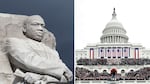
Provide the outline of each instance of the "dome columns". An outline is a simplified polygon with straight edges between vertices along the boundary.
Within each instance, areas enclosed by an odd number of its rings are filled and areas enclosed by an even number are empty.
[[[101,42],[104,43],[127,43],[128,41],[128,37],[127,36],[117,35],[107,35],[109,36],[104,36],[101,38]]]

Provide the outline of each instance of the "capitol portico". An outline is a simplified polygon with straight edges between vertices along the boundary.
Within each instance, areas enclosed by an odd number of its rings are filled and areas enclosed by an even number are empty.
[[[112,19],[108,22],[106,26],[102,32],[103,34],[100,38],[100,42],[98,43],[94,43],[88,44],[85,48],[80,50],[76,50],[76,59],[85,58],[93,59],[102,58],[115,58],[113,59],[122,58],[133,58],[137,59],[142,58],[150,58],[150,50],[146,50],[141,44],[137,43],[130,43],[128,42],[129,38],[126,34],[126,31],[122,24],[118,21],[116,15],[117,17],[116,11],[115,13],[115,8],[112,15]],[[92,53],[89,52],[93,51],[92,52]]]

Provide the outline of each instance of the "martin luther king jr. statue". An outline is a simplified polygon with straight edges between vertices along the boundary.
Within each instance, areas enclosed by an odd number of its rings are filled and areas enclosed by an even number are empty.
[[[69,69],[61,60],[58,53],[54,47],[50,47],[46,45],[42,42],[43,36],[45,32],[45,27],[44,29],[45,24],[43,18],[38,15],[28,16],[27,18],[23,23],[23,27],[22,31],[26,38],[23,39],[19,38],[13,38],[13,37],[5,39],[5,50],[8,57],[11,65],[13,69],[14,73],[16,77],[13,83],[16,84],[46,84],[49,82],[53,82],[62,83],[60,82],[66,83],[72,80],[72,73]]]

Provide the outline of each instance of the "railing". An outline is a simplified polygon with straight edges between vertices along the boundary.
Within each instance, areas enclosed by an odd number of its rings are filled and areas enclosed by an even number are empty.
[[[47,84],[71,84],[73,82],[47,82]]]
[[[150,80],[127,80],[113,81],[99,80],[77,80],[76,79],[75,84],[150,84]]]

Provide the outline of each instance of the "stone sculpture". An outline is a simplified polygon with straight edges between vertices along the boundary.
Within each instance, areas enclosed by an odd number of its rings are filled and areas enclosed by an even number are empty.
[[[4,74],[8,73],[11,77],[6,78],[6,79],[10,78],[10,79],[8,84],[46,84],[49,82],[58,83],[62,83],[60,82],[66,83],[72,80],[72,73],[67,66],[63,63],[59,57],[59,55],[55,48],[56,44],[54,35],[45,28],[44,29],[45,24],[43,19],[41,16],[37,15],[34,15],[30,16],[23,16],[24,20],[23,18],[19,23],[15,24],[11,23],[4,26],[5,29],[3,31],[7,32],[4,34],[2,39],[4,39],[0,42],[1,44],[1,48],[2,52],[4,56],[6,60],[5,62],[8,63],[6,70],[9,71]],[[17,35],[16,33],[12,35],[12,33],[13,31],[17,31]],[[0,75],[0,79],[2,79],[1,73]],[[14,28],[19,29],[17,30],[13,30]],[[3,84],[5,82],[1,83]],[[1,64],[1,60],[0,62]],[[9,63],[10,61],[10,65]],[[11,64],[11,68],[10,66]]]

